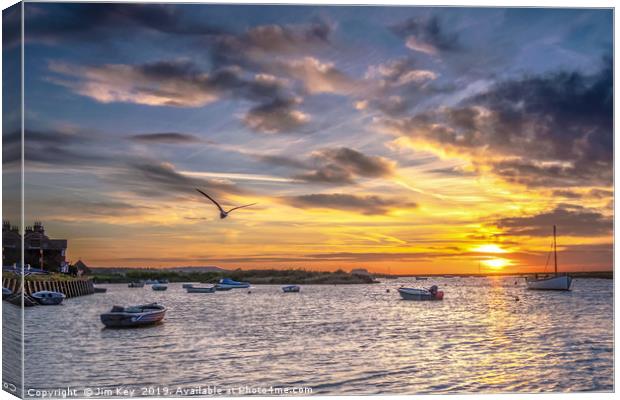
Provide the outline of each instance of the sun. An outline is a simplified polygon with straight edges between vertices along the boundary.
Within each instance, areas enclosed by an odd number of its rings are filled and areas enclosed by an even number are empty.
[[[511,264],[511,261],[506,259],[500,258],[493,258],[495,259],[490,259],[482,261],[483,264],[489,268],[498,270],[503,268]]]
[[[481,245],[476,247],[471,250],[475,252],[486,253],[507,253],[508,251],[495,244],[484,244],[486,245]]]

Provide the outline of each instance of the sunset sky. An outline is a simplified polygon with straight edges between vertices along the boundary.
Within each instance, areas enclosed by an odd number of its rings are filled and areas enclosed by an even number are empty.
[[[169,266],[216,265],[227,268],[289,267],[326,270],[359,268],[392,273],[466,273],[481,271],[543,271],[551,243],[552,225],[557,224],[560,270],[607,270],[612,268],[613,171],[612,10],[351,7],[59,4],[27,3],[25,19],[26,187],[26,223],[41,219],[51,237],[69,239],[69,259],[81,259],[90,266]],[[19,164],[19,134],[5,131],[5,174]],[[199,187],[228,207],[257,202],[221,221],[216,208],[194,190]],[[19,36],[4,36],[4,54],[19,53]]]

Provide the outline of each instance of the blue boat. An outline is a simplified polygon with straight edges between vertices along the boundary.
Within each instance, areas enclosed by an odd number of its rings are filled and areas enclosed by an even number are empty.
[[[282,288],[283,292],[288,293],[295,293],[300,292],[300,287],[296,285],[289,285],[287,286],[283,286]]]
[[[220,288],[226,290],[226,289],[243,288],[248,288],[250,287],[250,283],[246,282],[239,282],[228,278],[224,278],[220,280],[218,284],[216,284],[216,288]]]

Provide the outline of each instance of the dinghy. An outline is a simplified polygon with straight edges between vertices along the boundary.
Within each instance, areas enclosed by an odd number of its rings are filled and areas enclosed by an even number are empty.
[[[130,288],[143,288],[145,284],[144,282],[132,282],[128,284],[129,289]]]
[[[404,300],[415,300],[419,301],[430,300],[443,300],[444,291],[439,291],[436,285],[434,285],[428,289],[400,287],[398,290],[399,293]]]
[[[162,305],[155,303],[128,307],[114,306],[113,307],[110,312],[106,313],[100,315],[101,322],[108,328],[127,328],[144,326],[159,323],[165,317],[166,308]]]
[[[539,278],[537,274],[532,278],[526,278],[526,284],[528,289],[533,290],[556,290],[565,291],[570,290],[572,279],[568,274],[558,274],[557,253],[556,228],[554,224],[553,229],[553,241],[554,263],[554,275],[549,277],[543,277]]]
[[[300,292],[300,287],[296,285],[289,285],[287,286],[283,286],[282,288],[283,292],[288,293],[295,293]]]
[[[63,293],[50,291],[40,291],[30,294],[39,304],[44,305],[58,305],[62,303],[65,298],[65,296]]]
[[[152,286],[152,290],[155,291],[165,291],[167,290],[167,286],[162,284],[153,284]]]
[[[185,284],[184,285],[183,283],[182,288],[185,289],[193,287],[193,284],[187,283]]]

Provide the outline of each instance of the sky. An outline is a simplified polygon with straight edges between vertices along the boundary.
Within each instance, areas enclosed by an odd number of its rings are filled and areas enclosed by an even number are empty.
[[[97,267],[126,266],[151,267],[217,265],[226,268],[303,268],[311,270],[366,268],[373,272],[399,274],[551,271],[549,256],[554,223],[558,230],[558,262],[561,271],[612,269],[613,173],[612,9],[567,9],[273,6],[26,3],[25,8],[25,223],[42,220],[50,237],[69,239],[68,259]],[[19,167],[19,134],[4,128],[4,174]],[[257,202],[220,220],[218,210],[194,189],[204,190],[227,208]],[[5,58],[19,53],[21,37],[8,33],[3,36]]]

